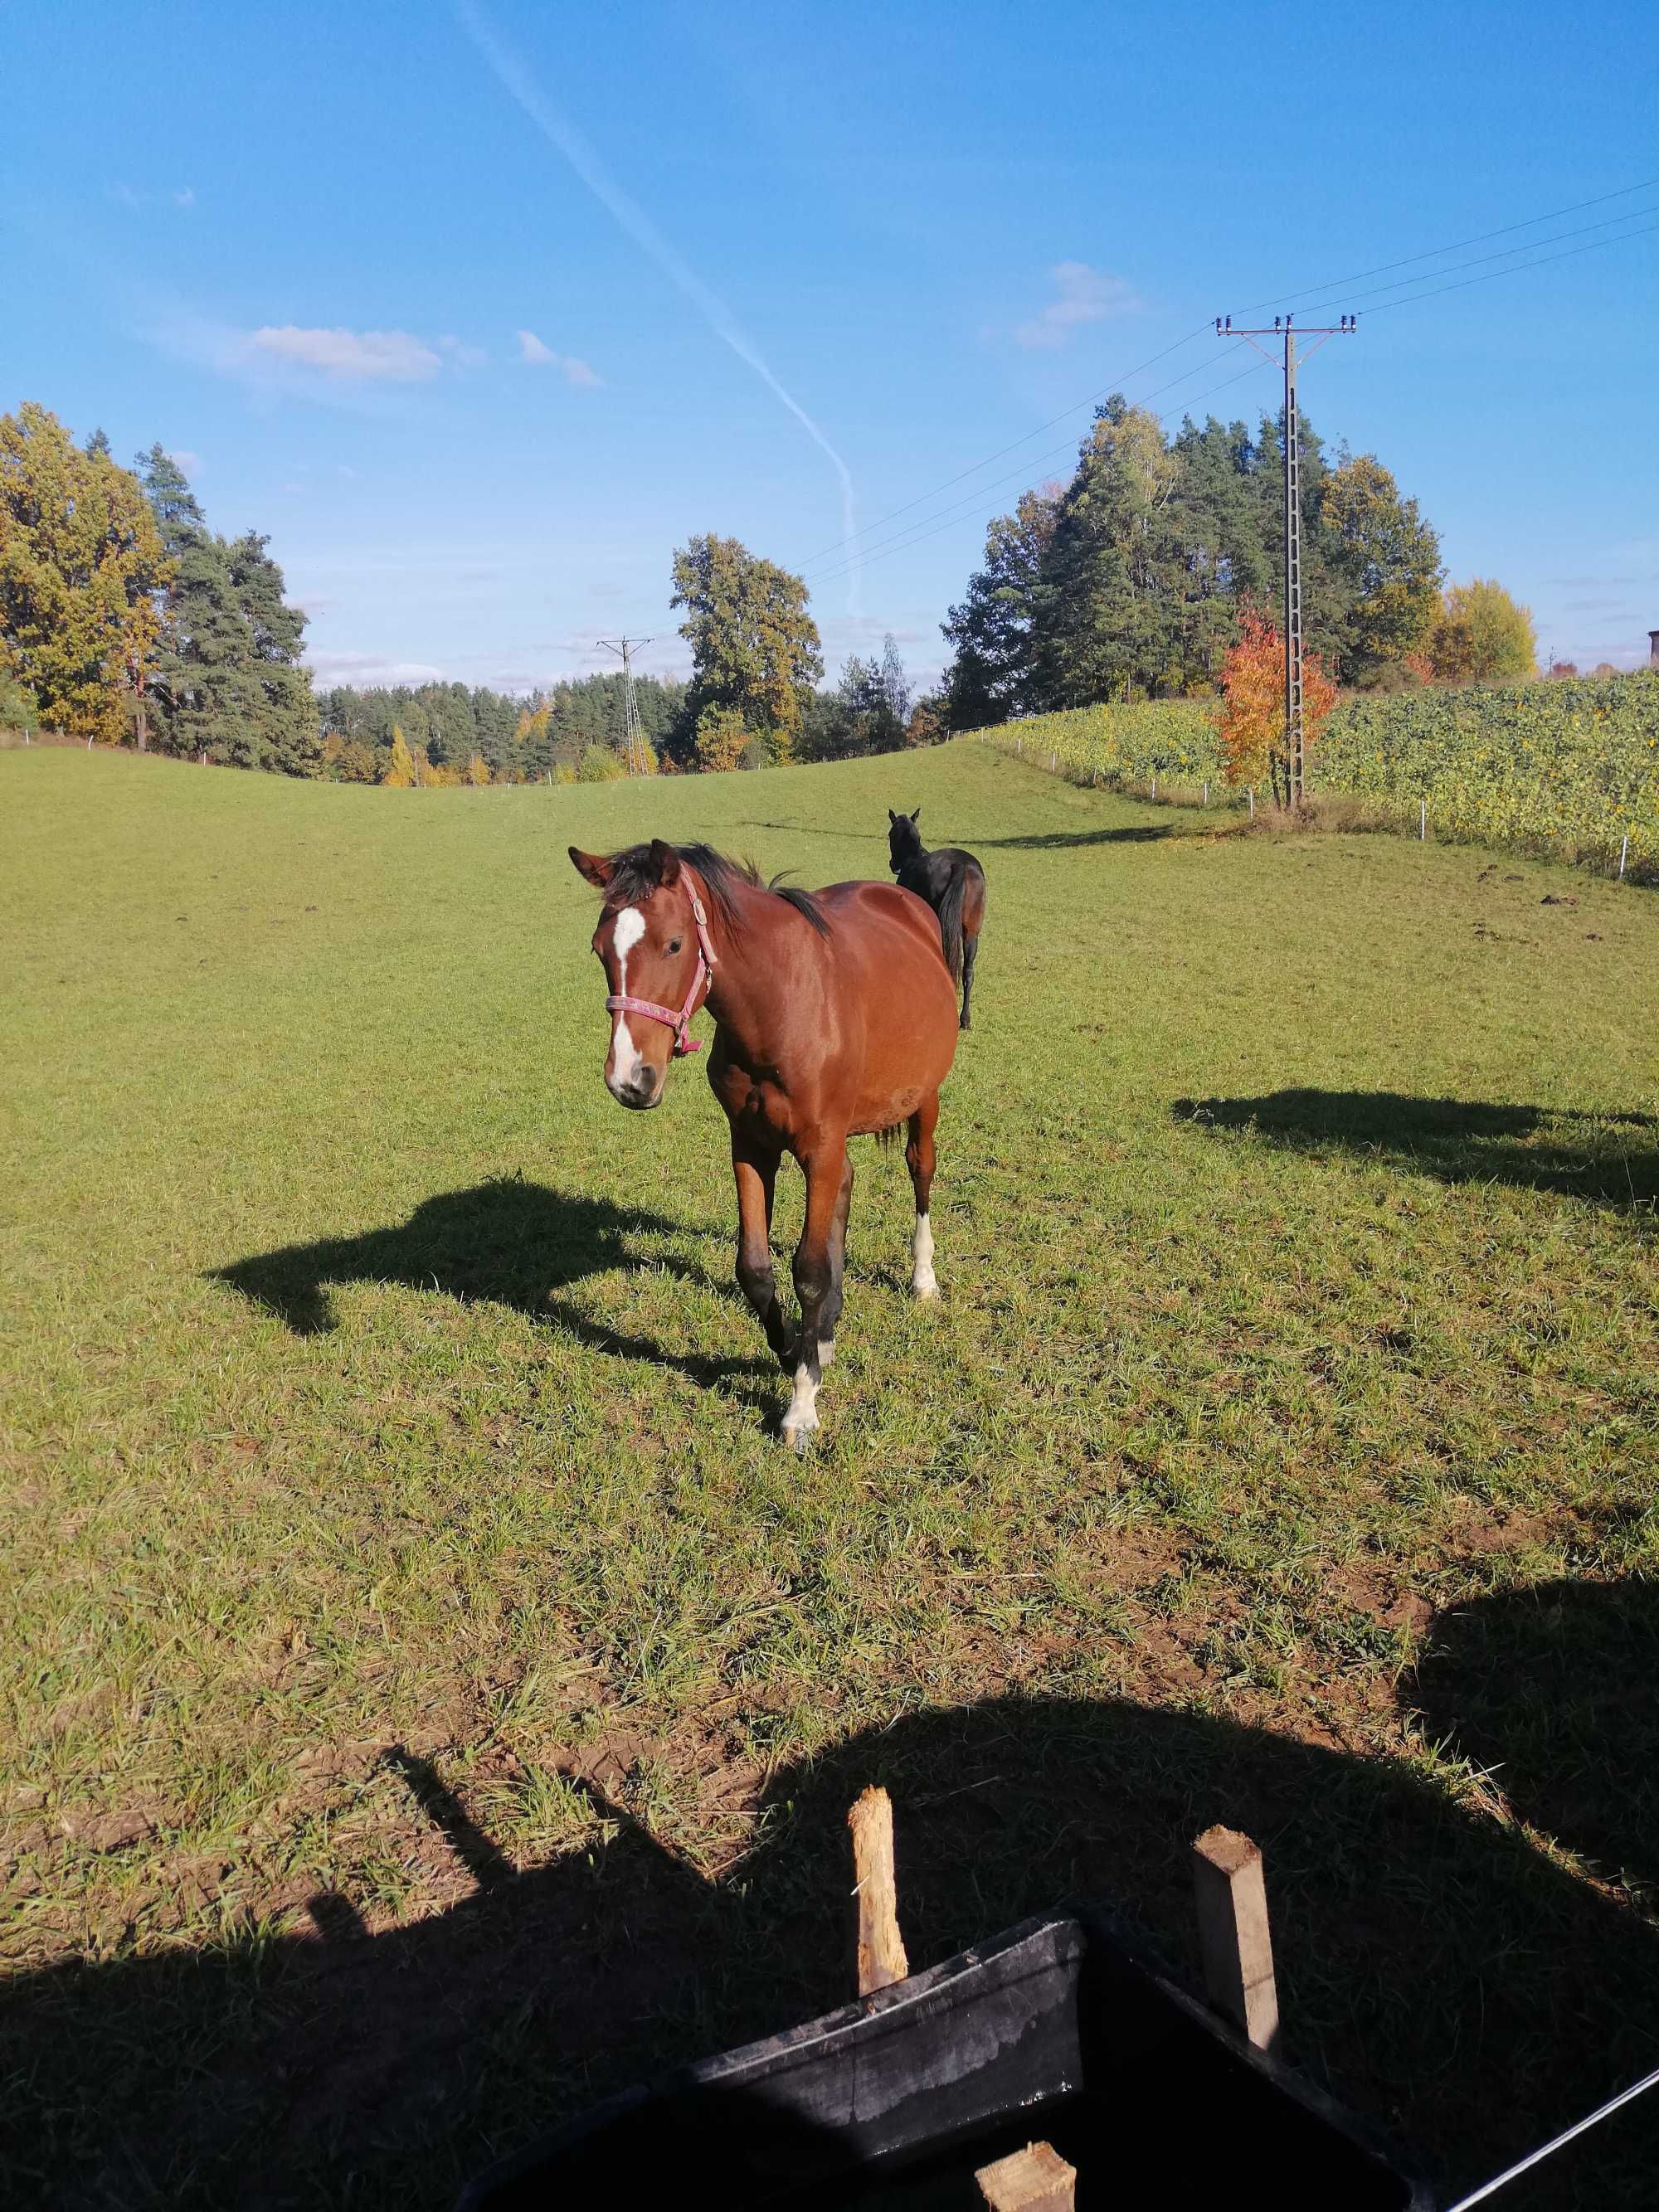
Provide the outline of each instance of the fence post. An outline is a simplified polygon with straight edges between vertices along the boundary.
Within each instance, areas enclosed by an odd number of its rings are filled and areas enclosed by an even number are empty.
[[[1209,784],[1206,779],[1203,784],[1203,805],[1207,809],[1209,803]]]
[[[1626,832],[1623,836],[1618,872],[1618,878],[1622,881],[1625,876],[1628,849],[1629,836]]]
[[[1151,797],[1152,803],[1156,803],[1157,798],[1157,776],[1155,773],[1151,777]]]
[[[1247,793],[1249,803],[1249,818],[1253,822],[1255,810],[1254,787],[1248,787]]]
[[[1057,772],[1057,750],[1051,750],[1051,773]]]
[[[1023,755],[1023,733],[1018,733],[1017,738],[1017,754]]]
[[[1426,801],[1425,798],[1419,801],[1419,841],[1426,841]]]

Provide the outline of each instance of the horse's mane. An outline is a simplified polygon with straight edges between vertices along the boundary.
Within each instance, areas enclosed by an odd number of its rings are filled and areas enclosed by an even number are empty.
[[[728,927],[739,931],[744,927],[732,895],[738,886],[760,890],[779,897],[799,913],[821,936],[830,936],[830,922],[814,896],[775,877],[767,882],[752,862],[736,860],[701,842],[672,848],[682,862],[695,870],[707,886],[711,899]],[[643,899],[659,886],[649,843],[641,843],[612,856],[613,872],[606,893],[607,903],[632,903]]]

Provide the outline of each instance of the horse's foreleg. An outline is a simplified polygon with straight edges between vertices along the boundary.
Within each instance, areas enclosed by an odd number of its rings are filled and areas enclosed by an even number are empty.
[[[762,1322],[770,1347],[787,1371],[793,1360],[793,1343],[776,1295],[769,1239],[778,1158],[743,1146],[733,1141],[732,1161],[738,1206],[739,1233],[736,1271],[738,1285]]]
[[[847,1231],[854,1181],[854,1171],[851,1154],[846,1154],[830,1238],[831,1284],[820,1320],[818,1346],[820,1368],[829,1368],[835,1355],[835,1334],[842,1306],[842,1290]]]
[[[913,1241],[913,1291],[920,1299],[931,1299],[939,1294],[933,1265],[933,1242],[929,1214],[930,1192],[936,1161],[933,1135],[939,1115],[939,1095],[935,1091],[909,1119],[905,1159],[911,1176],[915,1206],[915,1223]]]
[[[793,1261],[793,1280],[802,1314],[793,1395],[782,1424],[782,1435],[798,1451],[805,1449],[809,1437],[817,1429],[817,1397],[822,1377],[821,1337],[833,1333],[835,1316],[839,1306],[839,1254],[842,1247],[836,1231],[844,1198],[850,1202],[850,1186],[844,1136],[823,1143],[803,1160],[807,1185],[805,1226]]]

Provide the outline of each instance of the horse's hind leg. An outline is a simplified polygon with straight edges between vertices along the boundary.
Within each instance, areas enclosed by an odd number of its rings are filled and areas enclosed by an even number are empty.
[[[736,1272],[738,1284],[763,1323],[769,1346],[787,1371],[793,1361],[793,1343],[776,1295],[769,1239],[778,1158],[775,1155],[752,1151],[733,1140],[732,1160],[739,1214],[739,1236]]]
[[[803,1160],[807,1183],[805,1222],[793,1261],[793,1279],[802,1313],[793,1395],[782,1422],[783,1437],[799,1452],[817,1427],[817,1397],[822,1377],[821,1340],[825,1334],[831,1337],[840,1302],[837,1222],[851,1194],[844,1136],[826,1142]]]
[[[978,939],[977,933],[969,934],[964,928],[963,938],[963,997],[959,1026],[962,1030],[971,1029],[970,1002]]]
[[[915,1206],[915,1223],[913,1241],[912,1290],[920,1299],[931,1299],[939,1294],[933,1267],[933,1242],[929,1215],[930,1191],[936,1160],[933,1134],[939,1115],[939,1096],[936,1091],[909,1119],[906,1159],[912,1180]]]

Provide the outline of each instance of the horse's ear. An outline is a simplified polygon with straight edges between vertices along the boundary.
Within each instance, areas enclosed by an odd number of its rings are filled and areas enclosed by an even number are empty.
[[[650,854],[653,872],[657,882],[663,886],[672,885],[678,878],[681,866],[679,855],[672,846],[659,839],[653,839],[651,843]]]
[[[919,824],[920,814],[920,810],[919,806],[913,810],[909,818],[913,826]]]
[[[614,873],[614,861],[605,856],[586,853],[573,846],[568,848],[570,860],[579,873],[593,886],[602,890],[607,888]]]
[[[899,817],[890,807],[888,809],[890,824],[896,825]]]

